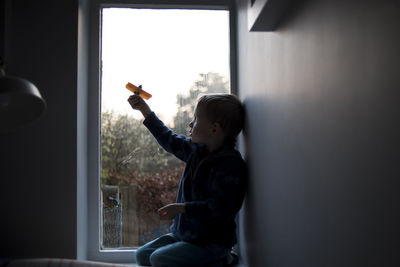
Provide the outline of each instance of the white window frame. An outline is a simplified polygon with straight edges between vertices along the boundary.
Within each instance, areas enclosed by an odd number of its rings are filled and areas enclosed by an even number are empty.
[[[78,130],[78,143],[78,233],[77,258],[97,261],[117,263],[135,263],[135,250],[101,250],[100,245],[100,218],[101,214],[100,195],[100,147],[101,138],[100,134],[101,116],[100,112],[101,104],[100,94],[101,76],[101,9],[107,7],[146,8],[187,9],[228,10],[230,19],[230,67],[231,93],[237,93],[236,86],[236,26],[233,9],[235,1],[224,0],[153,0],[150,5],[147,0],[88,0],[85,4],[85,8],[80,8],[80,12],[86,12],[85,16],[87,25],[86,32],[88,37],[80,37],[87,41],[82,53],[79,57],[87,57],[87,69],[83,68],[87,75],[86,79],[78,77],[78,91],[80,81],[87,84],[86,91],[82,89],[78,95],[78,99],[81,95],[84,100],[78,100],[78,123],[82,126],[82,130]],[[86,147],[82,149],[79,145],[84,145],[86,140]],[[87,191],[86,197],[82,191]]]

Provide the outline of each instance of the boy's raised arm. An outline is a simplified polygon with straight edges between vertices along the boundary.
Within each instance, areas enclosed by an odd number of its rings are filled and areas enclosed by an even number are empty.
[[[186,162],[194,147],[193,146],[190,140],[180,135],[175,134],[172,130],[165,126],[163,122],[157,118],[157,116],[152,112],[150,108],[147,104],[140,96],[136,95],[132,95],[127,99],[132,108],[141,112],[145,119],[144,124],[149,130],[153,135],[161,146],[168,152],[174,154],[178,158],[185,162]]]

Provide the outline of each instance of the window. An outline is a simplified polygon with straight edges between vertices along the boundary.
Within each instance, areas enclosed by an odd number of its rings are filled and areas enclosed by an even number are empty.
[[[155,5],[149,6],[137,5],[133,2],[121,4],[96,3],[91,9],[96,11],[91,21],[92,41],[97,39],[90,47],[91,53],[89,91],[89,120],[95,119],[95,127],[89,128],[88,169],[88,225],[88,259],[116,262],[133,262],[135,248],[168,231],[170,222],[160,222],[156,213],[157,208],[174,201],[183,166],[181,162],[163,151],[142,124],[141,113],[132,110],[126,100],[131,93],[124,87],[128,81],[136,85],[142,84],[144,89],[154,96],[147,101],[154,112],[171,128],[182,134],[187,134],[187,128],[197,96],[202,93],[231,91],[231,74],[232,70],[230,46],[230,27],[229,6],[177,6]]]

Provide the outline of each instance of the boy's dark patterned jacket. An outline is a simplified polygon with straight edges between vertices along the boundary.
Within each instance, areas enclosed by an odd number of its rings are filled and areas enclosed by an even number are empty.
[[[235,150],[233,142],[226,145],[218,151],[208,154],[204,145],[194,143],[184,136],[175,134],[159,120],[155,114],[151,113],[143,122],[159,143],[167,152],[171,153],[186,163],[179,187],[176,200],[177,203],[185,203],[185,212],[175,217],[170,228],[171,232],[184,241],[200,245],[217,244],[230,248],[237,242],[235,217],[241,206],[245,195],[247,182],[247,167],[239,152]]]

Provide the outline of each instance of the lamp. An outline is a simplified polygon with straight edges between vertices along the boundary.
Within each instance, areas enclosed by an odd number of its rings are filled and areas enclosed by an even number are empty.
[[[36,86],[27,80],[18,77],[6,76],[4,69],[4,65],[0,57],[0,133],[5,133],[16,129],[35,120],[42,114],[46,107],[46,104],[39,91]]]

